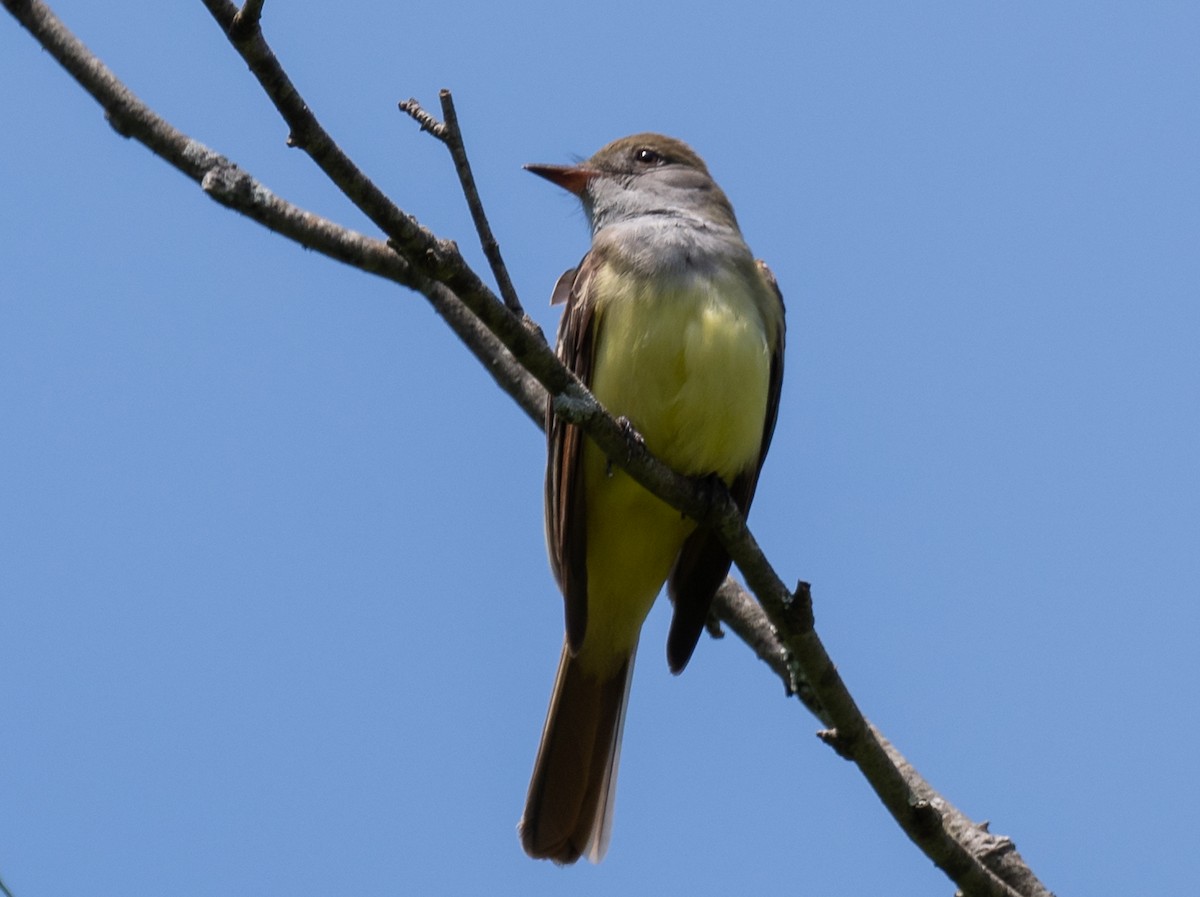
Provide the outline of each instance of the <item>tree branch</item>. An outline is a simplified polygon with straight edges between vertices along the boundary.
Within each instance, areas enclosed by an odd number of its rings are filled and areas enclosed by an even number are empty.
[[[388,200],[323,130],[266,44],[259,23],[262,3],[250,0],[241,12],[225,0],[203,0],[291,128],[289,142],[304,149],[325,173],[389,238],[386,244],[345,229],[281,200],[227,159],[176,130],[143,104],[59,22],[41,0],[3,0],[5,6],[101,105],[118,133],[137,139],[195,181],[215,200],[312,249],[417,290],[434,305],[503,387],[539,423],[546,389],[555,414],[581,427],[613,460],[646,488],[718,533],[762,607],[725,585],[718,597],[718,613],[771,667],[831,730],[822,737],[856,764],[909,837],[968,894],[1040,897],[1049,893],[1024,866],[1008,839],[993,837],[943,800],[862,716],[815,633],[808,584],[790,592],[765,557],[726,490],[698,484],[656,461],[637,438],[615,423],[583,385],[560,364],[536,327],[523,315],[502,305],[463,259],[452,241],[440,240]],[[465,191],[471,182],[459,174]]]
[[[442,88],[439,93],[444,119],[440,123],[413,98],[399,102],[399,108],[419,123],[422,130],[426,131],[446,145],[450,153],[482,247],[505,304],[515,314],[524,316],[524,312],[507,271],[498,243],[491,229],[474,180],[453,101],[451,91]]]
[[[519,361],[545,385],[555,391],[566,386],[565,370],[551,363],[554,357],[535,323],[509,313],[466,262],[453,241],[438,239],[412,216],[401,210],[355,165],[321,125],[288,76],[264,38],[259,23],[249,16],[238,20],[238,8],[228,0],[202,0],[290,129],[289,144],[303,149],[333,183],[388,237],[393,246],[431,279],[445,284],[497,335]]]
[[[43,3],[24,0],[5,0],[5,6],[53,57],[104,109],[107,121],[120,135],[137,140],[202,187],[211,198],[309,249],[420,292],[518,405],[539,425],[544,417],[544,390],[525,369],[515,361],[492,332],[445,285],[424,274],[384,242],[347,229],[281,199],[233,162],[173,127],[140,100],[62,24]]]
[[[919,820],[933,809],[947,834],[971,856],[971,866],[981,862],[1008,886],[1001,893],[1024,895],[1028,897],[1053,897],[1026,864],[1010,838],[991,834],[986,823],[977,824],[938,794],[897,749],[872,725],[867,723],[868,730],[887,758],[888,764],[895,769],[906,784],[907,791],[917,797],[913,813]],[[788,694],[795,693],[810,711],[829,725],[822,708],[814,706],[806,685],[802,681],[797,688],[789,651],[762,607],[733,579],[729,577],[717,593],[712,610],[716,618],[733,630],[782,681]],[[818,735],[846,759],[857,760],[846,752],[838,730],[830,729]],[[966,880],[951,875],[966,894],[977,893]],[[923,841],[917,841],[923,851],[932,857]]]

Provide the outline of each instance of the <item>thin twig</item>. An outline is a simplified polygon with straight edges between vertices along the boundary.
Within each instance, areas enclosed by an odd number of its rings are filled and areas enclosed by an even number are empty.
[[[438,92],[445,120],[439,121],[414,98],[402,101],[398,105],[401,110],[415,120],[423,131],[431,134],[448,148],[481,245],[506,306],[533,326],[528,320],[508,274],[498,243],[490,226],[473,176],[450,90],[443,89]]]
[[[484,210],[471,169],[451,93],[447,88],[439,91],[446,134],[445,143],[449,150],[483,250],[497,283],[502,298],[507,307],[515,314],[524,317],[524,312],[506,268],[498,242],[494,236]]]
[[[400,101],[398,105],[399,109],[417,122],[423,132],[427,132],[443,143],[446,141],[446,125],[422,107],[418,100],[414,98]]]

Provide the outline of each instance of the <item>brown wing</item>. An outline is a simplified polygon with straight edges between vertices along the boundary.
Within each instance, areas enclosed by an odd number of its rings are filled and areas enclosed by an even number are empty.
[[[582,451],[584,435],[578,428],[562,421],[553,414],[552,401],[548,401],[546,411],[546,430],[548,442],[545,506],[547,539],[551,566],[563,595],[567,644],[573,655],[582,645],[587,623],[586,507],[582,483]],[[567,303],[558,331],[557,354],[564,364],[586,384],[590,384],[594,344],[592,302],[587,301],[587,288],[595,267],[594,257],[590,252],[577,268],[565,272],[555,287],[552,303]]]
[[[667,643],[668,666],[674,674],[681,672],[690,659],[705,625],[713,597],[728,574],[732,561],[716,536],[709,530],[697,529],[685,542],[671,572],[668,587],[674,610]],[[747,515],[755,493],[758,478],[774,432],[780,398],[783,374],[785,335],[782,296],[776,280],[764,262],[757,261],[758,268],[776,296],[780,305],[779,330],[771,360],[766,411],[760,452],[755,466],[737,477],[729,486],[731,494],[743,514]]]

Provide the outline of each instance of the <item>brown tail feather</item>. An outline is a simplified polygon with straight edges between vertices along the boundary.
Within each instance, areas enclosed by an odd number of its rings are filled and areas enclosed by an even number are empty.
[[[573,863],[584,853],[593,862],[599,862],[607,848],[611,826],[622,729],[634,659],[632,653],[611,678],[597,679],[583,673],[565,643],[528,793],[524,814],[518,827],[524,851],[533,858],[547,858],[561,864]]]

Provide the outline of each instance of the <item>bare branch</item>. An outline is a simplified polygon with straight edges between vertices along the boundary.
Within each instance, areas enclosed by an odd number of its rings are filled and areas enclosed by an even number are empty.
[[[545,394],[541,386],[516,362],[490,330],[444,285],[426,276],[385,243],[350,230],[284,201],[230,160],[173,127],[142,102],[41,3],[22,0],[5,0],[5,5],[105,111],[108,122],[119,134],[139,141],[198,184],[211,198],[272,230],[326,256],[416,290],[424,296],[497,381],[539,426],[544,416]]]
[[[519,361],[545,385],[555,391],[567,386],[566,371],[556,364],[543,336],[531,320],[510,314],[463,258],[453,241],[439,239],[413,217],[400,209],[364,174],[327,133],[279,63],[257,24],[250,28],[233,28],[238,9],[228,0],[202,0],[289,127],[289,144],[303,149],[338,188],[387,235],[391,244],[431,279],[444,283],[498,336]]]
[[[952,876],[966,893],[1020,894],[1024,897],[1053,897],[1024,862],[1011,839],[988,832],[986,823],[977,824],[939,795],[896,748],[869,722],[868,731],[905,783],[906,790],[916,797],[913,807],[913,815],[935,835],[941,829],[969,854],[971,867],[981,862],[1007,885],[998,891],[993,883],[983,883],[983,890],[976,890],[963,878]],[[797,684],[790,654],[761,605],[730,577],[716,594],[713,610],[715,616],[737,634],[782,681],[788,694],[795,694],[813,714],[827,723],[823,709],[814,701],[804,681]],[[846,759],[855,760],[835,729],[818,732],[819,737]],[[931,857],[934,847],[918,841],[924,852]]]
[[[505,304],[515,314],[524,316],[524,311],[510,279],[498,243],[490,227],[471,169],[451,93],[448,89],[441,89],[439,96],[445,121],[439,122],[413,98],[399,102],[399,108],[419,123],[422,128],[448,147],[482,247]]]
[[[780,640],[778,633],[760,604],[733,578],[729,577],[717,592],[712,609],[713,616],[722,623],[726,624],[782,680],[787,696],[797,696],[809,711],[826,725],[832,725],[822,707],[813,695],[810,687],[802,680],[798,680],[788,651]]]
[[[446,125],[422,107],[418,100],[410,98],[399,102],[398,106],[401,111],[408,115],[416,121],[422,131],[427,132],[443,143],[446,141]]]
[[[472,173],[451,93],[447,88],[439,92],[446,131],[446,144],[449,149],[484,252],[492,271],[505,304],[514,314],[523,315],[523,309],[504,264],[499,245],[490,227]]]

